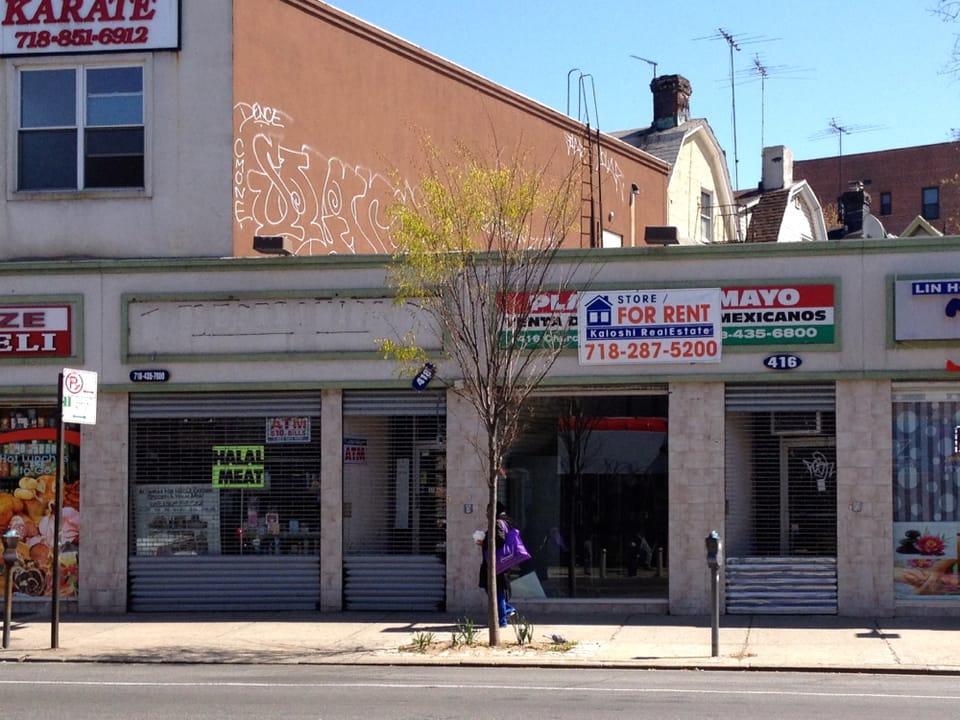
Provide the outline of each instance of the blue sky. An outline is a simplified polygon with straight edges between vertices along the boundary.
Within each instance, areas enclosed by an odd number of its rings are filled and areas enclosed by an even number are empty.
[[[336,0],[330,4],[495,82],[557,110],[577,116],[578,106],[589,111],[592,126],[609,131],[649,126],[653,116],[649,86],[654,67],[634,55],[657,63],[656,74],[680,74],[692,81],[691,117],[707,119],[727,153],[732,182],[738,177],[740,188],[754,187],[759,180],[762,145],[787,145],[798,160],[842,155],[952,141],[952,128],[960,128],[960,75],[947,72],[960,22],[947,23],[931,13],[937,0],[811,0],[798,4],[773,1],[717,0],[594,0],[590,3],[557,0]],[[588,103],[578,105],[580,75],[588,90]],[[722,37],[721,30],[731,36],[735,49]],[[758,63],[767,73],[762,83]],[[731,93],[731,52],[734,84]]]

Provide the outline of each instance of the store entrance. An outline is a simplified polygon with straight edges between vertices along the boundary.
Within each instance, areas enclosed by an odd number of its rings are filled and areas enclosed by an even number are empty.
[[[837,548],[836,469],[836,451],[834,438],[784,438],[781,443],[781,491],[783,499],[780,515],[781,553],[787,555],[814,555],[835,556]]]

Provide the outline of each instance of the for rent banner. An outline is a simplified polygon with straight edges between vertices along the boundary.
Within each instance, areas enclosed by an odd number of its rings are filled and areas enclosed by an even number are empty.
[[[581,365],[675,363],[702,363],[719,362],[721,358],[721,294],[719,288],[707,289],[677,289],[605,291],[582,293],[578,310],[579,346],[579,361]]]

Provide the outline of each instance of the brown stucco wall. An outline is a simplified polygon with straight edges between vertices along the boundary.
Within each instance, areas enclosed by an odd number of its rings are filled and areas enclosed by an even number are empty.
[[[384,209],[424,175],[423,136],[444,152],[460,141],[475,151],[491,156],[498,147],[509,157],[519,145],[533,164],[563,173],[577,160],[583,127],[558,112],[506,90],[403,41],[314,0],[234,0],[234,254],[251,255],[253,235],[284,235],[286,247],[297,254],[390,253]],[[666,225],[666,164],[617,140],[603,136],[601,186],[594,196],[603,201],[596,211],[605,229],[623,236],[623,245],[641,244],[645,225]],[[632,183],[642,189],[635,205],[630,204]],[[581,238],[575,231],[566,244],[581,247]]]

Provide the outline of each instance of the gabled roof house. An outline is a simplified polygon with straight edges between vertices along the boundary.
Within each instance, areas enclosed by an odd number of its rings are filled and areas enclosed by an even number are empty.
[[[668,178],[668,224],[677,228],[677,243],[682,244],[704,244],[733,241],[737,233],[735,205],[725,154],[707,120],[690,118],[690,99],[692,88],[689,80],[680,75],[664,75],[653,79],[650,85],[653,95],[653,122],[649,127],[613,132],[612,135],[668,163],[670,167]]]
[[[737,193],[741,241],[750,243],[765,242],[796,242],[823,241],[828,239],[822,209],[815,193],[805,180],[795,181],[793,177],[793,156],[788,147],[774,146],[763,149],[762,179],[757,189]]]

